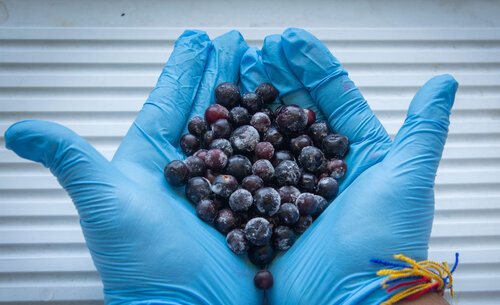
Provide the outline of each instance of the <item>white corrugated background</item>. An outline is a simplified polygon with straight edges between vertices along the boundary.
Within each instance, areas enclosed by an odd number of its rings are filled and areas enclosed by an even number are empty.
[[[431,242],[430,257],[436,260],[452,260],[455,251],[461,252],[461,263],[456,275],[454,304],[498,304],[500,299],[500,40],[499,1],[431,1],[423,3],[394,1],[344,3],[317,1],[277,1],[266,5],[261,1],[234,3],[220,0],[200,3],[189,1],[163,3],[154,1],[144,5],[130,1],[0,1],[0,304],[102,304],[102,287],[83,240],[76,213],[70,200],[47,170],[40,165],[23,160],[4,148],[3,133],[9,125],[19,120],[31,118],[57,121],[73,129],[97,147],[106,157],[110,158],[154,84],[178,34],[186,27],[204,28],[212,37],[237,27],[252,45],[260,46],[266,34],[281,32],[285,26],[294,25],[308,28],[328,45],[345,66],[392,137],[402,124],[411,97],[428,78],[439,73],[452,73],[460,83],[451,121],[450,132],[436,182],[436,214]]]

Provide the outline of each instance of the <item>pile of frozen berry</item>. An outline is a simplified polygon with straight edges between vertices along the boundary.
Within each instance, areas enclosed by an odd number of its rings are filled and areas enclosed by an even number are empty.
[[[180,146],[187,158],[183,161],[172,161],[164,169],[165,178],[171,185],[178,186],[186,185],[185,192],[188,199],[195,205],[198,217],[208,223],[213,223],[216,229],[225,235],[229,249],[237,254],[247,253],[252,264],[262,267],[273,261],[276,251],[286,251],[294,244],[298,234],[302,234],[325,209],[338,192],[338,180],[343,177],[347,169],[343,159],[349,148],[348,139],[343,135],[331,133],[326,122],[316,122],[316,115],[312,110],[293,105],[280,105],[274,112],[263,105],[273,103],[280,93],[269,83],[260,84],[255,91],[241,95],[237,85],[225,82],[215,88],[215,104],[208,107],[203,118],[198,116],[192,118],[188,123],[189,133],[182,136]],[[257,288],[266,289],[272,285],[272,277],[268,271],[259,271],[254,281]]]

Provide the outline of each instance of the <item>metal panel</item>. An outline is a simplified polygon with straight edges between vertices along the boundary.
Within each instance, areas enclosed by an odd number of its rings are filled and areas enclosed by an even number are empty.
[[[120,141],[155,83],[158,74],[172,49],[175,39],[183,29],[164,24],[167,28],[103,28],[23,27],[28,21],[12,18],[0,30],[0,304],[101,304],[103,296],[101,283],[84,243],[76,212],[70,200],[47,170],[40,165],[23,160],[4,148],[3,133],[9,125],[19,120],[32,118],[56,121],[71,128],[95,145],[107,158],[111,158]],[[474,28],[475,23],[470,20],[463,24],[458,21],[452,24],[469,28],[444,28],[437,24],[432,28],[399,29],[395,28],[335,28],[325,21],[328,27],[309,29],[324,41],[345,66],[390,134],[394,136],[404,119],[409,102],[416,91],[429,77],[440,73],[451,73],[461,82],[451,119],[450,134],[436,180],[436,213],[430,248],[430,258],[437,260],[452,260],[455,251],[461,252],[461,265],[456,273],[455,298],[452,304],[497,304],[500,297],[500,28]],[[245,23],[235,23],[252,45],[261,45],[266,34],[282,32],[284,21],[275,21],[268,27],[250,27]],[[212,38],[230,29],[220,27],[214,22],[208,32]],[[48,17],[39,17],[35,25],[54,26]],[[474,4],[475,10],[489,5]],[[10,2],[14,12],[20,7]],[[456,12],[456,16],[463,17],[463,12]],[[137,26],[137,19],[129,26]]]

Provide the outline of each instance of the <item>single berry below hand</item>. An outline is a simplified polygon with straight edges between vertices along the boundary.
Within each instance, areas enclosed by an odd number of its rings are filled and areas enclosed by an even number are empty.
[[[261,270],[256,273],[256,274],[254,278],[254,285],[258,288],[262,290],[265,290],[270,288],[273,286],[274,282],[272,275],[269,271],[265,270]]]

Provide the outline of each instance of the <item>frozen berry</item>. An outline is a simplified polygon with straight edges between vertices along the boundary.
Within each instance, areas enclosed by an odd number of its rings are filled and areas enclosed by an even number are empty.
[[[205,121],[210,125],[211,125],[220,119],[228,119],[229,117],[229,113],[228,109],[223,106],[219,104],[213,104],[206,109],[205,114]]]
[[[272,162],[272,166],[277,167],[282,161],[286,160],[295,161],[295,160],[291,153],[287,150],[282,150],[275,152]]]
[[[326,177],[319,180],[316,187],[316,193],[321,196],[328,200],[331,200],[336,197],[337,193],[338,193],[339,189],[337,181],[333,178],[329,177]]]
[[[292,186],[281,186],[283,187],[279,188],[278,192],[281,198],[281,203],[291,203],[295,204],[296,200],[301,193],[300,192],[296,187]]]
[[[283,147],[285,142],[285,138],[283,136],[279,131],[277,127],[272,126],[271,125],[263,136],[263,140],[268,142],[272,144],[276,150]]]
[[[303,171],[300,176],[299,182],[299,186],[303,192],[314,192],[316,187],[317,179],[315,175],[311,173]]]
[[[291,225],[295,224],[298,220],[300,216],[300,213],[297,206],[293,203],[288,203],[288,202],[281,205],[278,212],[278,215],[281,222],[286,225]]]
[[[242,181],[242,187],[247,190],[252,194],[256,193],[254,192],[256,191],[264,186],[264,182],[259,176],[253,175],[252,175],[245,177]]]
[[[201,136],[206,132],[207,128],[206,124],[203,118],[199,116],[194,116],[196,117],[191,118],[188,123],[188,132],[196,136]]]
[[[246,157],[241,155],[236,155],[229,158],[226,169],[227,174],[234,176],[238,181],[240,181],[244,178],[252,174],[252,164],[250,160]]]
[[[293,161],[285,160],[278,165],[275,170],[275,175],[278,185],[282,186],[287,185],[295,185],[298,183],[300,176],[300,170],[298,165]]]
[[[260,247],[251,247],[248,252],[248,255],[249,259],[254,265],[263,267],[264,266],[271,262],[274,258],[275,257],[275,253],[271,245],[267,243],[267,245]]]
[[[249,112],[249,113],[253,114],[261,110],[262,107],[264,103],[261,97],[256,94],[257,93],[250,92],[246,93],[242,96],[241,105],[246,108]]]
[[[274,282],[272,275],[269,271],[265,270],[260,270],[255,274],[254,279],[254,284],[258,289],[265,290],[270,288],[273,286]]]
[[[317,217],[329,206],[329,202],[323,197],[318,195],[315,195],[315,199],[318,203],[316,212],[312,214],[313,217]]]
[[[228,198],[238,187],[238,183],[235,177],[234,177],[230,175],[218,175],[214,180],[211,188],[213,192],[214,193],[219,196],[224,198]]]
[[[193,155],[185,159],[184,163],[185,163],[189,170],[189,176],[190,178],[200,176],[200,177],[204,176],[206,170],[206,166],[204,162],[201,158],[198,157]]]
[[[279,209],[280,204],[281,200],[279,193],[273,188],[269,187],[265,187],[256,191],[254,197],[254,203],[258,211],[263,214],[270,216],[274,215]]]
[[[262,159],[258,160],[253,164],[252,169],[253,174],[258,176],[264,180],[264,181],[268,181],[272,179],[274,175],[274,168],[270,161],[265,159]]]
[[[245,125],[238,128],[234,131],[230,137],[230,141],[233,146],[233,148],[239,152],[245,153],[249,153],[253,152],[256,146],[260,142],[260,137],[258,131],[253,127],[249,125]]]
[[[208,197],[212,194],[210,182],[206,178],[200,177],[195,177],[188,180],[185,190],[186,196],[193,204],[197,204],[200,200]]]
[[[243,189],[238,189],[231,194],[229,198],[229,205],[232,210],[236,212],[238,212],[247,211],[253,203],[253,198],[251,194],[248,190],[241,188]]]
[[[215,171],[219,171],[225,168],[227,164],[228,158],[227,156],[222,150],[218,149],[210,149],[207,153],[205,160],[206,165],[211,169]]]
[[[211,170],[212,169],[206,169],[204,177],[208,180],[209,180],[210,183],[214,183],[213,182],[217,176],[221,175],[220,174]]]
[[[273,112],[270,108],[264,107],[259,111],[265,113],[272,121],[274,117],[274,113]]]
[[[235,213],[233,212],[229,209],[223,209],[218,212],[218,213],[215,219],[214,224],[215,228],[220,232],[224,234],[225,234],[239,226],[239,220]]]
[[[314,111],[310,109],[304,109],[308,118],[307,127],[311,126],[316,120],[316,115]]]
[[[248,125],[250,122],[251,116],[246,108],[242,107],[235,107],[230,110],[229,119],[230,123],[231,122],[234,127],[238,127],[244,125]]]
[[[212,223],[214,220],[217,214],[217,209],[216,205],[212,200],[208,199],[202,199],[196,206],[196,213],[199,218],[204,221],[208,223]]]
[[[301,135],[299,136],[291,139],[290,142],[290,150],[294,155],[298,156],[301,152],[304,147],[311,146],[313,145],[313,143],[309,136],[305,135]]]
[[[226,82],[218,85],[215,89],[215,99],[216,103],[221,105],[229,109],[233,108],[241,102],[241,97],[239,89],[236,85],[230,82]]]
[[[311,215],[303,215],[305,216],[301,216],[298,221],[294,224],[293,229],[298,233],[304,233],[309,227],[312,224],[313,220]]]
[[[231,143],[226,139],[216,139],[210,144],[209,148],[212,149],[219,149],[223,151],[226,155],[228,157],[232,156],[233,152],[233,149]]]
[[[234,230],[230,231],[226,237],[226,242],[228,246],[229,249],[236,254],[242,254],[248,251],[249,247],[250,246],[248,241],[245,236],[245,232],[241,229],[232,229]]]
[[[279,226],[273,230],[272,243],[275,249],[281,251],[285,251],[289,249],[294,243],[296,239],[296,235],[294,231],[290,228],[287,226]]]
[[[175,160],[168,163],[164,170],[164,175],[168,183],[174,186],[180,186],[185,185],[189,178],[189,169],[187,165],[183,162],[179,160]]]
[[[314,213],[316,212],[318,203],[314,197],[315,195],[311,193],[303,193],[296,199],[296,204],[299,210],[301,216],[305,215],[309,215]]]
[[[332,159],[327,162],[327,167],[331,177],[338,180],[342,178],[345,174],[347,170],[347,166],[345,162],[343,160],[337,159]]]
[[[191,134],[186,134],[181,137],[180,144],[182,150],[185,155],[190,156],[200,148],[200,142],[197,137]]]
[[[324,122],[318,122],[313,124],[308,128],[307,132],[310,137],[313,141],[315,146],[320,147],[322,147],[322,143],[324,138],[329,135],[329,130],[328,125]]]
[[[215,138],[228,138],[231,134],[231,125],[227,119],[219,119],[211,125],[212,130]]]
[[[325,163],[325,158],[323,152],[319,149],[313,146],[308,146],[303,148],[298,158],[299,161],[303,168],[311,172],[316,172],[321,166],[324,161]]]
[[[264,159],[271,160],[274,155],[274,150],[275,152],[273,145],[269,142],[259,142],[256,147],[255,150],[255,154],[258,159]]]
[[[276,119],[276,123],[278,124],[280,131],[286,135],[291,136],[297,135],[302,133],[306,127],[307,123],[307,115],[301,107],[293,105],[286,105],[280,112]]]
[[[259,133],[264,134],[268,129],[271,124],[271,120],[270,119],[267,115],[262,112],[256,112],[252,117],[250,121],[250,125],[252,125]]]
[[[257,217],[252,219],[248,221],[245,227],[245,235],[248,241],[253,245],[258,246],[262,246],[267,244],[270,240],[272,235],[272,231],[270,223],[266,219],[261,217]]]
[[[203,147],[208,148],[212,142],[216,139],[213,131],[211,130],[210,130],[206,132],[205,133],[203,136]]]
[[[348,139],[344,135],[336,134],[329,134],[323,141],[322,146],[323,150],[328,158],[343,158],[347,152],[349,148],[349,143]]]
[[[201,159],[205,162],[205,158],[208,151],[209,150],[203,149],[199,149],[201,150],[196,151],[193,155],[200,158]]]
[[[272,84],[268,83],[262,83],[256,88],[255,93],[260,96],[261,96],[265,104],[270,104],[274,102],[279,95],[279,92]]]

